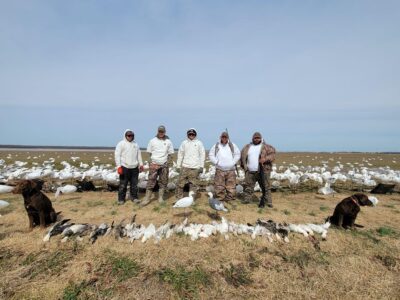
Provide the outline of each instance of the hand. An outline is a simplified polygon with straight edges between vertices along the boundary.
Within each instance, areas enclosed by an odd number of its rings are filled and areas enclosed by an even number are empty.
[[[158,170],[159,169],[159,165],[155,164],[156,163],[151,163],[150,166],[150,170],[153,171]]]
[[[263,158],[259,158],[259,163],[261,164],[263,164],[267,161]]]
[[[140,166],[139,167],[139,172],[143,172],[144,170],[144,166],[142,165]]]
[[[123,167],[121,166],[120,165],[117,169],[117,173],[120,175],[123,175]]]
[[[181,172],[181,168],[176,168],[176,170],[179,174]]]
[[[198,173],[201,174],[203,173],[204,169],[202,167],[198,169]]]

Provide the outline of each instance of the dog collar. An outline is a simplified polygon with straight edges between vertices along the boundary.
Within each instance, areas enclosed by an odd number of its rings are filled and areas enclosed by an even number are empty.
[[[351,197],[351,200],[358,206],[360,206],[356,200],[353,199],[355,198]]]

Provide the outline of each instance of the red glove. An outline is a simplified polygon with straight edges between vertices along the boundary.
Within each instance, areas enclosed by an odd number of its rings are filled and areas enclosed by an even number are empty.
[[[121,165],[120,167],[118,167],[117,171],[119,175],[122,175],[123,173],[123,169]]]
[[[144,166],[139,166],[139,172],[143,172],[144,170]]]

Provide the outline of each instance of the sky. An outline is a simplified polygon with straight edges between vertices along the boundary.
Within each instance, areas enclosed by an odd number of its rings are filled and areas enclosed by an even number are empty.
[[[132,129],[140,146],[145,148],[160,124],[164,125],[176,149],[185,138],[187,129],[194,127],[207,149],[217,142],[221,131],[228,129],[231,140],[241,148],[250,141],[255,130],[261,132],[265,140],[279,151],[400,151],[400,1],[345,0],[341,1],[253,1],[183,0],[179,1],[57,0],[48,1],[0,0],[0,144],[68,146],[116,146],[126,128]]]

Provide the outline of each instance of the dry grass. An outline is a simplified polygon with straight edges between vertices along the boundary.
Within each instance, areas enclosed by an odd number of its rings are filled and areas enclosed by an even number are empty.
[[[62,245],[58,236],[46,244],[41,241],[46,231],[37,228],[28,233],[28,221],[23,208],[21,195],[5,194],[1,198],[11,202],[8,212],[0,218],[0,269],[2,276],[0,287],[0,298],[15,299],[111,299],[122,298],[135,299],[216,298],[220,299],[311,298],[397,298],[400,292],[398,282],[400,271],[399,214],[400,198],[398,194],[380,196],[381,204],[374,208],[363,208],[357,221],[366,227],[355,232],[330,229],[327,242],[320,242],[319,249],[301,235],[290,234],[290,244],[270,243],[260,238],[253,240],[247,236],[231,237],[227,242],[220,236],[194,242],[184,236],[175,236],[158,244],[137,242],[130,244],[126,239],[115,241],[113,237],[100,238],[93,246],[86,239],[82,242],[70,241]],[[161,225],[166,219],[176,223],[182,220],[181,211],[172,210],[173,195],[169,196],[167,204],[160,206],[156,201],[141,209],[130,202],[122,206],[116,206],[116,193],[102,192],[89,192],[84,194],[63,195],[57,200],[51,195],[55,208],[74,221],[95,223],[119,221],[136,213],[138,223]],[[275,208],[258,210],[255,204],[243,205],[238,202],[236,208],[226,214],[227,219],[237,222],[253,222],[259,217],[295,223],[306,222],[320,223],[333,209],[336,203],[347,195],[319,196],[309,193],[293,194],[273,193]],[[203,194],[189,218],[191,222],[211,222],[206,198]]]
[[[329,230],[327,242],[320,241],[319,247],[299,234],[290,234],[290,244],[272,243],[260,238],[253,240],[247,236],[232,237],[226,241],[221,235],[193,242],[185,236],[174,236],[157,244],[136,242],[131,245],[127,239],[117,241],[112,237],[100,238],[93,246],[86,239],[82,242],[72,240],[61,244],[59,237],[55,237],[48,243],[43,243],[42,239],[46,231],[38,228],[28,232],[28,222],[21,195],[3,194],[0,198],[10,202],[9,206],[0,211],[0,268],[3,277],[0,283],[0,298],[9,299],[120,299],[263,299],[282,298],[308,299],[317,298],[392,299],[399,298],[400,258],[400,194],[379,196],[380,204],[374,208],[363,208],[356,222],[366,227],[357,231]],[[56,210],[61,211],[64,218],[71,218],[73,222],[84,222],[97,224],[128,219],[136,212],[138,223],[159,225],[168,220],[174,223],[182,221],[182,211],[172,209],[173,195],[169,195],[166,205],[159,205],[156,201],[142,209],[130,202],[122,206],[116,205],[117,193],[103,192],[88,192],[63,195],[55,201],[54,194],[48,194]],[[243,205],[239,201],[225,216],[230,220],[243,223],[254,222],[259,218],[296,223],[321,223],[333,210],[337,202],[352,193],[338,188],[341,193],[334,196],[323,196],[300,190],[295,194],[287,190],[273,194],[274,209],[258,209],[256,204]],[[365,166],[370,168],[384,166],[399,169],[400,155],[385,154],[321,153],[279,153],[276,163],[277,167],[290,164],[320,166],[325,163],[332,167],[339,161],[344,165],[348,162],[356,167]],[[40,164],[51,157],[56,158],[56,165],[72,156],[80,156],[80,160],[71,164],[78,165],[81,161],[90,164],[98,157],[96,164],[113,164],[112,152],[48,151],[0,151],[0,157],[8,163],[18,160],[29,162],[28,167],[34,162]],[[205,223],[211,222],[205,193],[191,210],[190,221]],[[315,191],[317,187],[311,186],[303,190]]]

